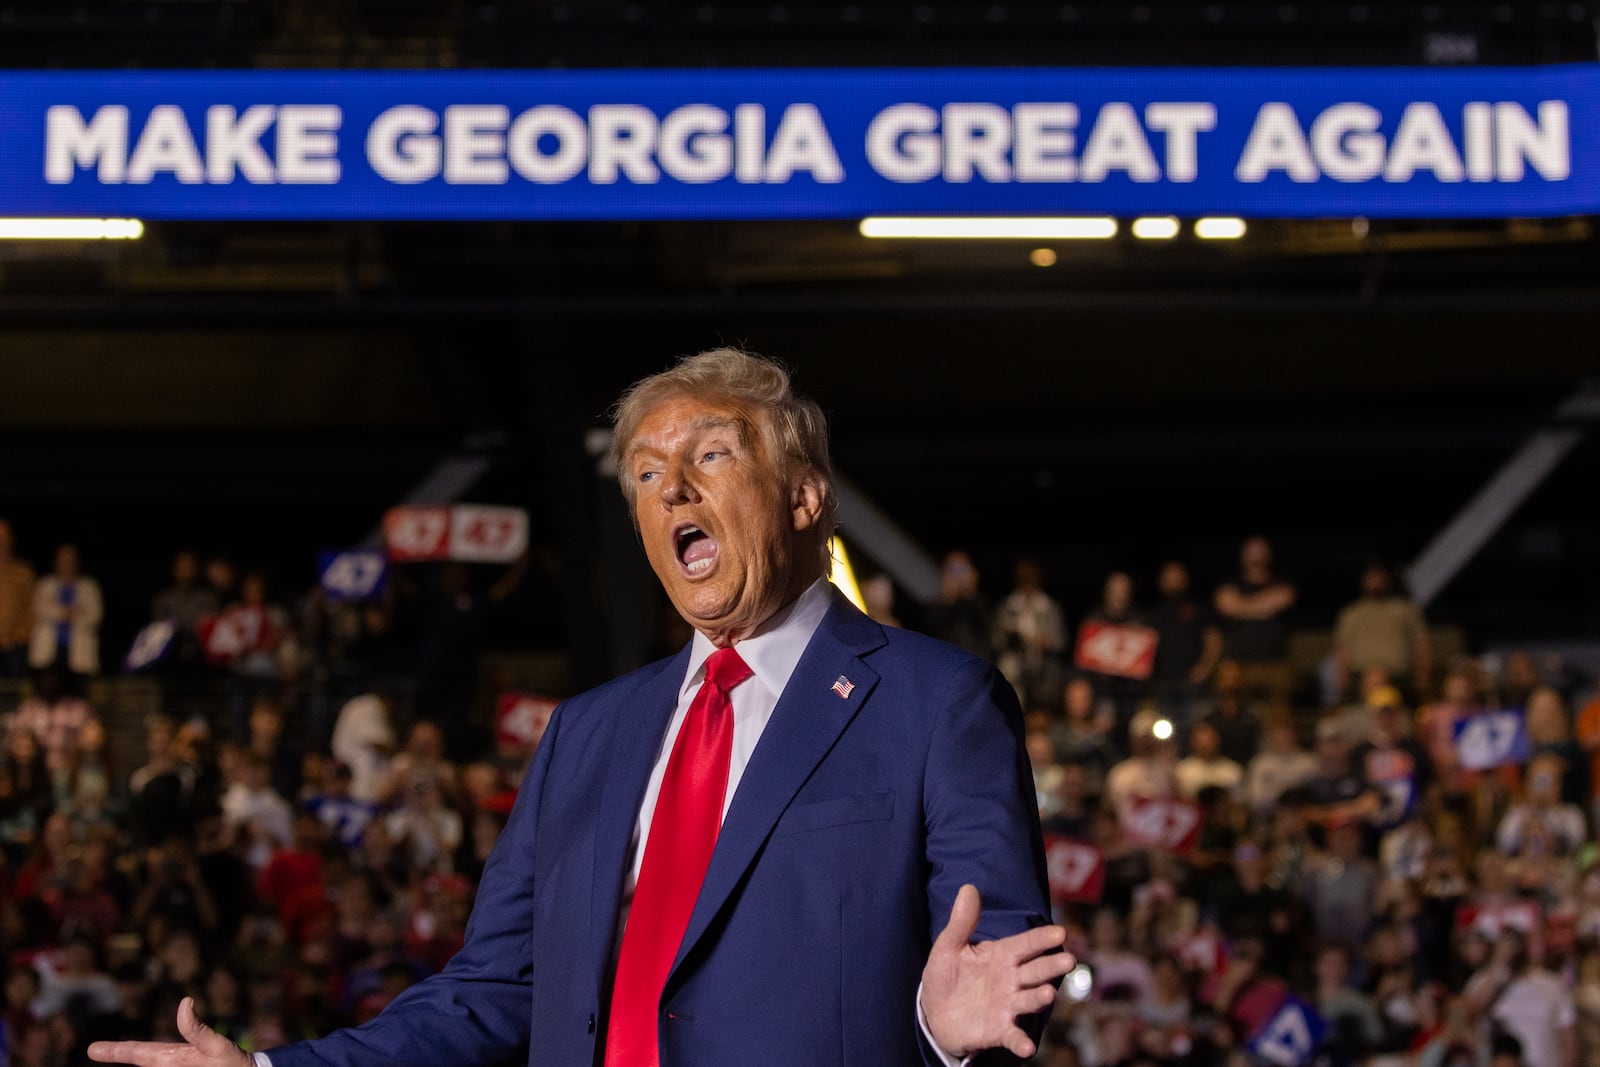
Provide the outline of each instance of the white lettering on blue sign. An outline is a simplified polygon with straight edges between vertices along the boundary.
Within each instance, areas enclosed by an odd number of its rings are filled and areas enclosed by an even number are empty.
[[[591,184],[657,184],[664,176],[690,185],[733,177],[745,184],[782,184],[801,172],[822,183],[842,183],[846,174],[817,106],[802,102],[785,108],[769,147],[765,143],[765,108],[747,103],[729,111],[706,104],[687,104],[660,116],[638,104],[595,105],[584,116],[564,107],[543,104],[513,116],[505,105],[450,105],[440,113],[412,104],[383,111],[366,129],[366,157],[378,177],[403,186],[442,177],[448,185],[504,185],[513,173],[534,184],[563,184],[586,170]],[[1102,182],[1115,173],[1138,182],[1197,180],[1199,135],[1216,128],[1216,106],[1197,102],[1152,103],[1140,114],[1130,103],[1112,102],[1101,107],[1074,157],[1079,109],[1071,103],[1025,102],[1009,108],[977,102],[947,104],[941,111],[916,103],[895,104],[877,113],[866,130],[866,156],[877,173],[895,182]],[[1571,170],[1566,103],[1545,100],[1533,115],[1515,102],[1466,104],[1459,144],[1434,103],[1414,102],[1406,106],[1390,139],[1379,131],[1384,116],[1373,106],[1349,101],[1324,109],[1304,128],[1291,105],[1272,101],[1260,107],[1235,170],[1237,181],[1255,183],[1281,172],[1295,182],[1405,182],[1425,171],[1441,182],[1523,180],[1529,168],[1547,181],[1564,180]],[[335,105],[257,105],[239,111],[229,104],[209,107],[201,139],[177,105],[156,105],[132,140],[128,108],[106,104],[87,118],[73,105],[55,105],[47,111],[45,178],[66,185],[87,169],[103,184],[146,184],[163,174],[185,184],[334,184],[341,178],[336,143],[343,114]],[[262,139],[274,126],[273,153],[269,157]],[[1152,148],[1151,134],[1160,135],[1162,157]]]
[[[1276,1067],[1302,1067],[1309,1062],[1321,1041],[1325,1027],[1321,1019],[1309,1005],[1297,998],[1289,997],[1250,1042],[1250,1050],[1260,1059]]]
[[[1594,214],[1600,204],[1600,63],[1466,72],[1351,71],[797,70],[503,72],[152,72],[133,79],[114,72],[0,72],[7,118],[0,126],[0,215],[129,215],[144,218],[476,218],[535,219],[859,218],[869,215],[1235,214],[1292,217],[1496,217]]]
[[[204,144],[197,140],[184,112],[174,104],[153,106],[130,149],[130,116],[127,107],[112,104],[97,109],[88,121],[74,105],[52,105],[46,115],[45,178],[51,184],[70,184],[81,170],[93,169],[100,184],[148,184],[160,175],[169,175],[184,184],[230,184],[237,173],[253,184],[336,184],[341,176],[336,142],[342,117],[341,109],[332,105],[253,105],[241,115],[229,104],[207,108]],[[261,145],[262,135],[275,123],[275,162],[267,157]]]
[[[1139,183],[1163,180],[1163,168],[1152,149],[1148,131],[1163,135],[1166,178],[1182,182],[1192,182],[1198,174],[1197,135],[1216,127],[1216,106],[1199,102],[1151,103],[1141,115],[1130,103],[1108,102],[1097,113],[1084,140],[1081,156],[1074,155],[1080,111],[1075,104],[1061,102],[1022,102],[1009,109],[988,103],[951,103],[940,111],[915,103],[898,103],[880,111],[869,125],[866,137],[867,158],[877,172],[895,182],[920,183],[941,176],[949,183],[966,183],[978,178],[991,183],[1022,182],[1103,182],[1115,171]]]
[[[1520,182],[1528,166],[1548,181],[1564,180],[1570,173],[1567,104],[1559,100],[1539,103],[1536,119],[1517,103],[1469,103],[1463,108],[1462,141],[1458,146],[1435,103],[1414,101],[1405,107],[1393,134],[1387,141],[1379,128],[1383,117],[1377,109],[1361,103],[1340,103],[1320,111],[1309,125],[1309,138],[1293,108],[1288,103],[1270,102],[1261,106],[1234,174],[1240,182],[1261,182],[1274,173],[1283,173],[1295,182],[1313,182],[1325,176],[1343,182],[1383,181],[1402,184],[1425,170],[1440,182],[1483,181]]]
[[[783,184],[801,172],[822,183],[842,183],[846,174],[818,109],[809,102],[787,106],[767,146],[764,107],[742,103],[732,113],[706,104],[684,105],[659,118],[646,107],[625,104],[595,105],[583,116],[563,106],[540,105],[513,117],[505,106],[446,107],[441,137],[439,114],[421,106],[401,105],[386,110],[370,125],[366,140],[367,159],[380,178],[400,184],[416,184],[442,176],[447,184],[506,184],[512,173],[534,184],[561,184],[585,172],[591,184],[658,184],[664,176],[686,184],[707,184],[732,176],[744,184]]]
[[[138,671],[160,660],[167,652],[176,633],[176,625],[169,620],[158,620],[148,625],[137,634],[124,661],[125,668],[130,671]]]
[[[1516,710],[1504,710],[1478,714],[1456,725],[1455,738],[1457,756],[1463,768],[1477,770],[1495,767],[1524,760],[1531,754],[1523,713]]]
[[[332,598],[345,601],[358,602],[373,598],[381,589],[387,574],[387,562],[381,551],[353,550],[333,554],[327,558],[321,570],[320,585]]]

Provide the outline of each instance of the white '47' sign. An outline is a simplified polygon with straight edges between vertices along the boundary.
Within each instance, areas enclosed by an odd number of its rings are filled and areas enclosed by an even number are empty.
[[[1528,761],[1532,753],[1523,712],[1519,710],[1501,710],[1481,713],[1458,722],[1454,730],[1454,740],[1458,760],[1464,769],[1479,770]]]
[[[1175,799],[1156,799],[1133,797],[1125,804],[1122,811],[1121,822],[1125,837],[1133,843],[1180,853],[1190,851],[1196,845],[1202,818],[1198,805]]]
[[[1058,834],[1045,834],[1045,848],[1049,885],[1052,899],[1059,903],[1098,903],[1103,893],[1104,865],[1102,853],[1096,846]]]
[[[1288,997],[1250,1041],[1250,1051],[1258,1058],[1273,1067],[1302,1067],[1309,1062],[1325,1036],[1326,1024],[1310,1005],[1296,997]]]

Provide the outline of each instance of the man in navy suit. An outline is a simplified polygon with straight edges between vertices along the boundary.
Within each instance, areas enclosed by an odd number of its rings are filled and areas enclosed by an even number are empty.
[[[648,560],[674,605],[697,633],[683,652],[565,702],[553,715],[510,820],[484,872],[465,946],[444,971],[406,992],[371,1024],[258,1055],[256,1067],[363,1067],[370,1064],[497,1064],[698,1067],[955,1064],[986,1051],[1032,1056],[1034,1029],[1072,958],[1059,951],[1065,932],[1051,924],[1034,796],[1014,694],[987,663],[953,647],[869,620],[831,589],[826,579],[835,509],[824,418],[815,403],[794,396],[782,367],[733,349],[696,355],[632,387],[618,404],[615,460]],[[90,1046],[91,1059],[153,1067],[252,1067],[248,1055],[201,1023],[187,999],[177,1021],[188,1044],[116,1043]]]

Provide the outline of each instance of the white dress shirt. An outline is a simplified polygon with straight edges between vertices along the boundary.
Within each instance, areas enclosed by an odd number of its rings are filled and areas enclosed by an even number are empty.
[[[754,634],[738,642],[735,650],[753,673],[751,677],[731,690],[730,697],[734,722],[729,774],[722,809],[725,818],[748,762],[781,696],[830,604],[829,582],[820,578],[792,603],[762,624]],[[653,766],[635,828],[633,853],[623,895],[631,899],[669,758],[693,700],[704,680],[706,662],[716,647],[698,630],[693,637],[687,671],[679,692],[678,702]]]
[[[736,643],[737,651],[753,675],[730,692],[734,726],[728,781],[722,809],[724,818],[732,802],[746,767],[783,692],[828,609],[831,600],[830,583],[824,578],[814,583],[789,606],[776,613],[750,636]],[[705,663],[716,647],[698,630],[692,640],[688,668],[680,689],[677,707],[663,738],[647,786],[635,828],[633,852],[624,889],[624,916],[631,900],[671,751],[693,700],[704,679]],[[948,1067],[964,1063],[944,1054],[928,1034],[920,1003],[920,986],[915,1006],[916,1018],[927,1040]],[[272,1067],[265,1054],[255,1054],[257,1067]]]

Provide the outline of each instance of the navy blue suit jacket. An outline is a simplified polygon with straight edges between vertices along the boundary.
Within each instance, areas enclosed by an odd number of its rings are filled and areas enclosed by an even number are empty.
[[[758,742],[724,821],[709,870],[661,1002],[661,1067],[903,1067],[935,1062],[915,1023],[915,994],[929,950],[962,883],[973,882],[984,896],[979,937],[1002,937],[1048,921],[1047,887],[1033,790],[1015,695],[989,664],[951,646],[873,622],[836,595]],[[464,948],[442,972],[407,991],[377,1019],[362,1027],[271,1051],[272,1067],[352,1067],[380,1063],[450,1065],[517,1063],[585,1067],[600,1057],[621,897],[637,813],[686,672],[688,650],[563,703],[554,714],[482,880]],[[831,686],[843,675],[855,686],[844,699]]]

